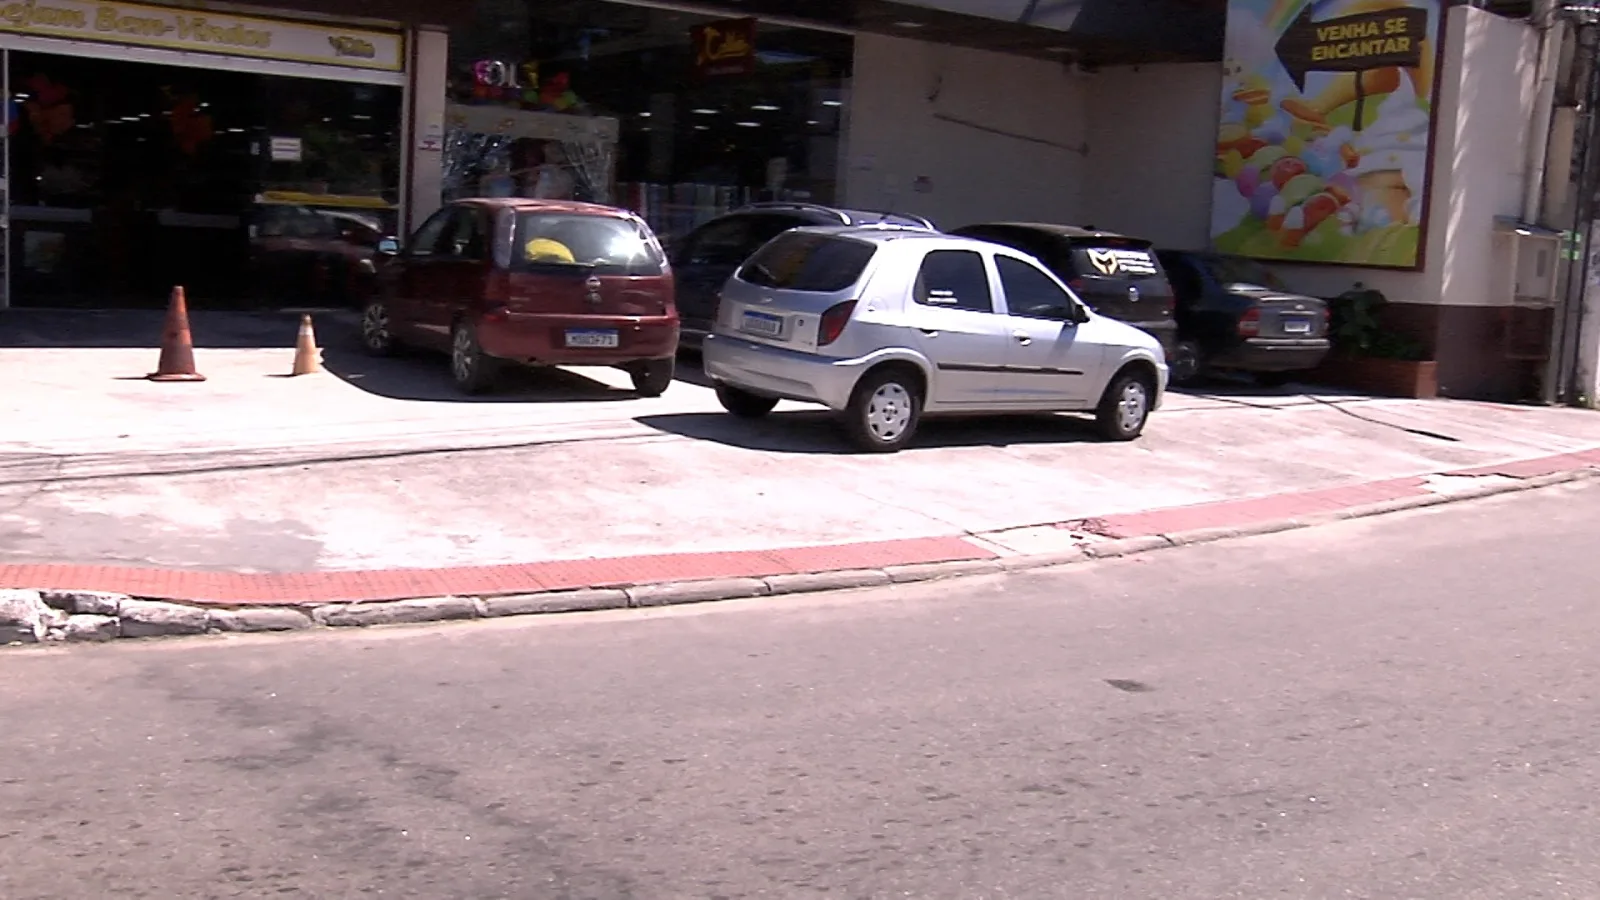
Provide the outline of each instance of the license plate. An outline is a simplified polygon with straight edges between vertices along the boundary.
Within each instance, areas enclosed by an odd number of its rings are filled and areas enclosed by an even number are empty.
[[[1309,334],[1311,330],[1311,319],[1304,317],[1285,317],[1283,320],[1283,328],[1286,333],[1295,334]]]
[[[619,344],[618,332],[613,329],[587,329],[583,330],[568,330],[565,334],[565,343],[568,348],[616,348]]]
[[[781,335],[783,328],[783,317],[751,311],[746,311],[743,315],[741,329],[748,332],[765,336],[774,337]]]

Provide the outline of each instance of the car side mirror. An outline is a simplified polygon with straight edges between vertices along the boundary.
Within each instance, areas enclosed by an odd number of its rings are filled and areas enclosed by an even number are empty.
[[[400,242],[395,237],[385,237],[378,241],[376,249],[377,253],[384,256],[398,256],[401,249]]]

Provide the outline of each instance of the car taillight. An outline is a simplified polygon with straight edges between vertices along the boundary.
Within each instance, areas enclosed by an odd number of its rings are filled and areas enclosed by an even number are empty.
[[[1331,310],[1326,306],[1321,310],[1322,332],[1327,332],[1331,326]]]
[[[835,305],[824,312],[820,318],[817,343],[819,347],[828,345],[837,340],[848,323],[858,301],[850,300]]]
[[[1243,314],[1238,323],[1237,330],[1240,335],[1247,338],[1257,336],[1260,331],[1260,325],[1261,313],[1259,307],[1253,307]]]
[[[1083,280],[1080,278],[1074,278],[1067,282],[1068,286],[1073,292],[1081,297],[1083,286]]]

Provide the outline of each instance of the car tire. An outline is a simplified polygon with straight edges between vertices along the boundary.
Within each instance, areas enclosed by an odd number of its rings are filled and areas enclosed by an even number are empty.
[[[652,398],[662,396],[672,383],[675,373],[675,359],[671,358],[640,361],[630,366],[628,370],[636,393],[643,397]]]
[[[1113,379],[1102,398],[1096,413],[1097,427],[1104,438],[1111,441],[1125,442],[1137,439],[1141,434],[1148,420],[1153,398],[1153,388],[1149,376],[1133,371],[1123,371]]]
[[[756,419],[764,417],[774,409],[778,402],[777,398],[756,394],[720,383],[716,388],[717,398],[725,410],[734,416],[745,419]]]
[[[911,442],[920,422],[923,401],[919,381],[907,369],[896,367],[870,372],[856,385],[844,415],[844,424],[850,440],[857,448],[869,452],[890,453],[899,451]]]
[[[452,330],[450,364],[452,380],[458,389],[467,395],[479,395],[489,392],[496,383],[499,368],[498,361],[484,353],[476,335],[476,329],[468,323],[460,322]]]
[[[1168,361],[1170,382],[1174,385],[1191,385],[1199,381],[1205,370],[1205,364],[1203,356],[1198,345],[1191,341],[1182,341],[1176,345]]]
[[[400,347],[393,337],[392,325],[386,305],[380,300],[374,299],[364,305],[362,312],[361,338],[364,350],[371,355],[380,357],[394,355]]]

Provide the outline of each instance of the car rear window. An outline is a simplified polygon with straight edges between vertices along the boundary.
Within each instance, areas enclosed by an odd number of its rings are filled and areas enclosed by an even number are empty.
[[[1130,242],[1105,241],[1092,243],[1075,242],[1070,251],[1075,271],[1080,275],[1094,277],[1114,277],[1135,280],[1161,277],[1161,269],[1152,249],[1146,245]]]
[[[780,290],[823,293],[834,293],[845,290],[857,282],[876,251],[876,246],[867,242],[812,233],[788,232],[772,240],[755,253],[739,270],[738,277],[747,283]]]
[[[658,245],[645,228],[633,220],[611,216],[534,212],[518,213],[513,241],[512,269],[528,270],[553,267],[581,267],[602,275],[652,276],[664,274],[664,260]]]

